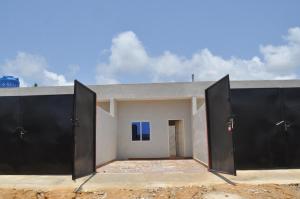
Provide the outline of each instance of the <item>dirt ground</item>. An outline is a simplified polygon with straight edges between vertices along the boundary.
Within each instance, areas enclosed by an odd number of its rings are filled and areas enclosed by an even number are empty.
[[[76,192],[71,189],[58,189],[46,191],[23,189],[0,189],[0,199],[69,199],[88,199],[86,198],[97,199],[111,198],[120,199],[124,198],[141,199],[152,199],[159,198],[163,199],[180,198],[200,198],[215,199],[230,198],[234,199],[245,198],[253,199],[266,198],[300,198],[300,184],[282,185],[271,184],[259,185],[251,185],[239,184],[235,185],[225,184],[219,184],[221,185],[205,186],[177,187],[162,187],[147,189],[132,189],[128,188],[122,189],[104,189],[92,191]]]
[[[164,160],[142,161],[116,161],[99,168],[98,173],[72,181],[70,176],[38,176],[22,175],[18,176],[0,175],[0,199],[69,199],[85,199],[89,198],[94,199],[121,199],[125,198],[136,199],[153,199],[157,198],[166,199],[178,198],[179,199],[197,198],[216,199],[237,199],[246,198],[250,199],[269,198],[300,198],[300,169],[296,170],[261,170],[237,171],[237,176],[208,172],[206,167],[193,160],[188,160]]]

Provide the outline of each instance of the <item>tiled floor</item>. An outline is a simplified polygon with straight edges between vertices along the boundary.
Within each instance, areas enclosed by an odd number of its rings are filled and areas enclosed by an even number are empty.
[[[109,164],[103,166],[97,169],[98,174],[99,173],[194,173],[205,172],[208,170],[205,167],[196,161],[192,159],[179,159],[177,160],[133,160],[115,161]]]

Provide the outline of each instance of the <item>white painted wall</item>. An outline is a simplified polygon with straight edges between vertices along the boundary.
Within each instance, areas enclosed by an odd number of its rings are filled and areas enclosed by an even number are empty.
[[[107,112],[110,112],[110,101],[100,102],[99,100],[97,103],[98,106]]]
[[[115,160],[117,156],[117,118],[113,116],[113,115],[99,107],[97,107],[96,130],[96,165],[98,166],[103,164],[112,160]]]
[[[191,117],[191,100],[161,100],[155,101],[118,101],[118,150],[117,154],[118,159],[139,158],[169,158],[169,129],[168,120],[183,120],[184,138],[184,157],[192,157],[192,140]],[[150,121],[150,141],[132,141],[131,122],[135,121]]]
[[[193,143],[193,158],[200,161],[205,164],[208,165],[208,150],[207,135],[206,114],[206,109],[205,105],[204,100],[198,100],[194,97],[193,96],[192,102],[193,106],[192,107],[193,111],[192,120]]]
[[[119,100],[155,100],[178,99],[189,99],[193,96],[204,97],[204,90],[215,82],[213,81],[203,81],[199,82],[185,82],[163,83],[137,84],[125,84],[103,85],[90,85],[89,88],[96,92],[98,100],[103,101],[108,101],[112,98]],[[49,87],[34,87],[12,88],[0,88],[0,96],[32,95],[70,94],[74,94],[74,90],[73,86],[53,86]],[[300,80],[258,80],[256,81],[230,81],[231,88],[241,88],[284,87],[300,87]]]

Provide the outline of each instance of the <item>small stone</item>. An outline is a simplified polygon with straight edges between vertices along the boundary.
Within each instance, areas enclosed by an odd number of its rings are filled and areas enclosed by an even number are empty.
[[[45,198],[44,193],[40,192],[36,192],[38,193],[36,195],[37,199],[44,199]]]

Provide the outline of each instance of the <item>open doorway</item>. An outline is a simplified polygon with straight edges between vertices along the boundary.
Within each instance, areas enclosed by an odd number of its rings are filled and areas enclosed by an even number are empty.
[[[183,150],[183,124],[182,120],[169,120],[169,154],[170,158],[173,158],[184,157]]]

